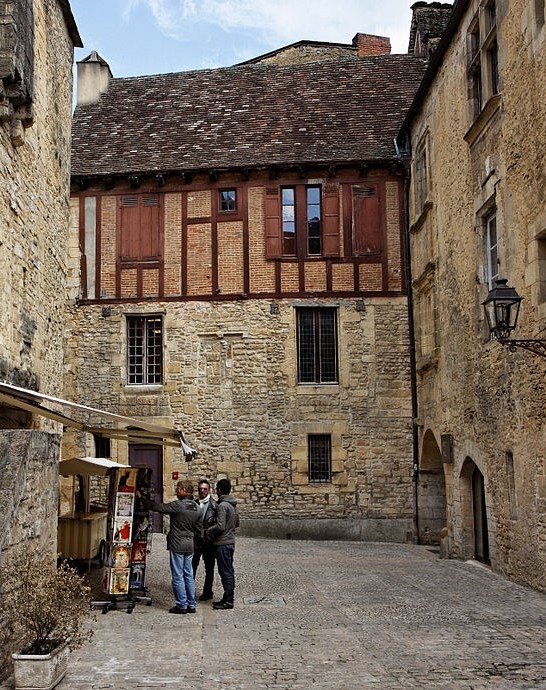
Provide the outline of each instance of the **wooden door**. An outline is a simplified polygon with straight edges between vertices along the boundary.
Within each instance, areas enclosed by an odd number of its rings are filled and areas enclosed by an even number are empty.
[[[129,444],[129,465],[133,467],[146,467],[152,470],[152,487],[154,491],[154,500],[159,503],[163,502],[163,474],[162,451],[162,446],[155,445]],[[154,532],[163,532],[163,515],[154,511],[152,514],[152,526]]]

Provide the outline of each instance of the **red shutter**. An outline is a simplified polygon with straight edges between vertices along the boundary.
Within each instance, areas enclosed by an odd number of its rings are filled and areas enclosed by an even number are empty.
[[[140,250],[140,259],[157,259],[159,255],[159,196],[155,194],[153,195],[145,195],[141,197],[141,211]]]
[[[280,196],[278,188],[267,188],[265,195],[265,250],[266,258],[280,258],[282,255],[282,226],[280,214]]]
[[[133,195],[122,196],[120,201],[121,213],[120,242],[121,260],[133,260],[158,259],[160,252],[159,239],[160,217],[160,211],[159,194]]]
[[[121,213],[120,240],[120,251],[122,260],[139,259],[140,214],[139,197],[135,195],[121,197],[120,201]]]
[[[353,247],[355,255],[377,255],[383,251],[383,228],[380,197],[379,192],[379,185],[370,184],[365,186],[352,186],[353,210]]]
[[[324,188],[323,201],[323,256],[339,256],[340,252],[339,201],[339,185],[329,185]]]

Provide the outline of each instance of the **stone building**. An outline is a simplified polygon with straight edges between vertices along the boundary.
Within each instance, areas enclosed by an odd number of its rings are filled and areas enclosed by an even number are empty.
[[[418,529],[421,542],[438,539],[446,525],[445,548],[453,557],[476,558],[515,580],[546,591],[546,393],[544,385],[546,359],[516,346],[513,351],[491,338],[482,305],[498,278],[506,279],[523,298],[515,339],[544,339],[546,331],[546,210],[544,152],[546,144],[546,37],[544,0],[459,0],[398,137],[400,150],[412,154],[409,224],[416,345],[419,444]]]
[[[0,381],[58,396],[63,388],[63,314],[66,296],[66,249],[68,241],[70,146],[73,48],[82,45],[68,2],[64,0],[22,0],[18,2],[0,2],[0,304]],[[11,552],[31,540],[34,548],[48,550],[54,557],[56,544],[58,473],[57,464],[62,426],[14,407],[0,394],[0,566]],[[10,650],[0,641],[2,655]]]
[[[348,45],[326,59],[308,61],[309,49],[227,68],[121,79],[113,78],[106,62],[94,52],[79,64],[78,104],[73,121],[71,260],[69,269],[72,300],[65,339],[65,395],[135,417],[184,427],[200,455],[188,466],[177,452],[149,445],[111,442],[111,456],[154,467],[157,494],[170,499],[175,477],[228,476],[233,481],[245,532],[287,537],[311,536],[404,541],[414,538],[414,498],[410,369],[403,235],[403,171],[392,143],[424,72],[425,60],[412,55],[391,55],[387,39],[367,37],[372,54]]]

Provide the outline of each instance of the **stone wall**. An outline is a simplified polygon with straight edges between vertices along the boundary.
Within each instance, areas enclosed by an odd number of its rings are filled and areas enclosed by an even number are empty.
[[[544,338],[546,323],[544,252],[546,232],[546,209],[541,160],[546,140],[546,31],[535,15],[537,4],[529,0],[497,1],[496,12],[499,68],[499,93],[487,96],[481,114],[475,117],[467,75],[467,36],[480,3],[471,2],[412,128],[413,153],[426,145],[428,153],[428,198],[424,207],[416,205],[416,194],[411,195],[411,240],[418,340],[418,371],[421,468],[436,470],[443,459],[443,476],[427,475],[420,481],[438,480],[438,496],[444,490],[451,555],[474,559],[478,519],[473,510],[472,478],[477,470],[484,478],[486,526],[492,568],[516,580],[546,591],[546,493],[545,359],[519,349],[514,353],[489,339],[481,304],[488,294],[485,243],[485,217],[496,210],[499,275],[508,279],[524,299],[515,338]]]
[[[0,353],[0,380],[60,397],[62,393],[64,311],[66,304],[66,254],[69,214],[69,185],[73,41],[77,37],[67,29],[66,20],[70,13],[68,3],[55,0],[35,0],[28,3],[0,3],[1,35],[8,39],[2,43],[0,105]],[[28,415],[0,405],[0,565],[24,548],[56,554],[58,467],[61,426],[41,417]],[[2,657],[10,652],[15,640],[1,646]],[[3,663],[0,677],[9,672],[10,666]]]
[[[175,424],[186,432],[188,442],[199,450],[199,457],[187,466],[178,451],[164,450],[164,476],[167,498],[173,496],[173,470],[192,478],[229,476],[248,531],[312,536],[321,533],[323,538],[344,531],[353,538],[370,537],[402,541],[413,537],[413,495],[407,321],[405,297],[367,299],[365,311],[357,310],[353,299],[305,300],[306,306],[337,306],[339,314],[339,385],[297,385],[295,307],[305,302],[285,300],[273,303],[269,300],[240,300],[228,302],[196,302],[111,305],[105,317],[100,305],[80,305],[71,310],[71,334],[66,343],[67,378],[66,395],[123,415]],[[165,384],[161,387],[125,386],[126,315],[135,313],[164,314]],[[332,482],[325,484],[309,483],[307,471],[307,435],[314,433],[332,434]],[[112,453],[123,461],[127,450],[119,443]],[[344,521],[334,529],[334,521]]]

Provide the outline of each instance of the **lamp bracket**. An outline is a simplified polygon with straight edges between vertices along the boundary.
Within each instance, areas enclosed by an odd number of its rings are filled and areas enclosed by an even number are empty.
[[[511,352],[515,352],[518,347],[529,351],[546,358],[546,340],[540,339],[516,339],[505,338],[497,340],[503,345],[507,347]]]

